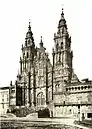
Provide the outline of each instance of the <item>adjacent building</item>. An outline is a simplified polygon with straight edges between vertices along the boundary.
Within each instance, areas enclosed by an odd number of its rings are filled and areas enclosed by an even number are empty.
[[[9,110],[9,87],[0,87],[0,116],[6,114]]]

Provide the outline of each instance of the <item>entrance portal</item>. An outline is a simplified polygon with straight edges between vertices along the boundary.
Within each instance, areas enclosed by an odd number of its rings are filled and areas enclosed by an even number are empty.
[[[38,112],[38,118],[46,118],[50,117],[50,113],[48,108],[44,108],[46,109],[40,110]]]

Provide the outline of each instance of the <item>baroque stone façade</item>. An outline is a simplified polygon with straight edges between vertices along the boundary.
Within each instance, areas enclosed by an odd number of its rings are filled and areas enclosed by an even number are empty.
[[[64,13],[62,8],[61,18],[59,21],[58,25],[58,29],[57,33],[54,34],[54,42],[55,44],[52,53],[52,62],[51,64],[49,57],[47,52],[46,54],[46,48],[45,48],[41,36],[41,40],[39,44],[39,48],[35,46],[35,44],[32,31],[31,29],[30,22],[29,23],[28,31],[26,34],[25,43],[22,47],[22,55],[20,58],[20,71],[17,76],[17,79],[15,85],[12,85],[12,81],[11,83],[9,95],[10,97],[10,109],[26,107],[32,111],[38,111],[47,108],[49,109],[51,118],[52,117],[60,117],[65,116],[78,117],[81,119],[90,119],[92,116],[92,81],[90,81],[86,79],[80,82],[72,67],[73,51],[72,53],[71,46],[71,36],[69,35],[67,26],[66,21],[64,17]]]

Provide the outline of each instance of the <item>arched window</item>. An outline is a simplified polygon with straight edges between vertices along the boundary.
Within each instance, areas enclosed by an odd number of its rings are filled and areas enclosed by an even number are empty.
[[[45,98],[42,92],[38,94],[37,97],[37,103],[40,107],[40,105],[44,105],[45,103]]]
[[[61,49],[63,49],[63,42],[61,42]]]
[[[60,88],[60,84],[56,84],[55,87],[55,92],[59,92]]]
[[[25,54],[24,52],[23,55],[23,59],[25,55]]]
[[[27,59],[29,56],[27,51],[27,53]]]

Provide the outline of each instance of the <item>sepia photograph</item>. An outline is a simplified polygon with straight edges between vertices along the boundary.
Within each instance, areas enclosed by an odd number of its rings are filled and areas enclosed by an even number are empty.
[[[91,59],[92,51],[92,14],[91,16],[92,8],[92,0],[4,0],[0,2],[0,129],[92,129],[92,57]]]

